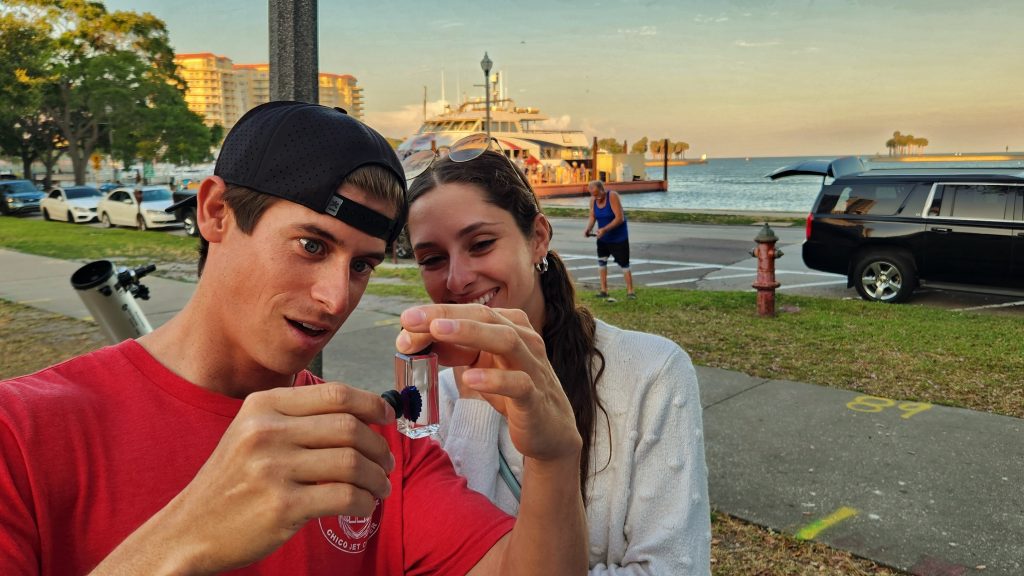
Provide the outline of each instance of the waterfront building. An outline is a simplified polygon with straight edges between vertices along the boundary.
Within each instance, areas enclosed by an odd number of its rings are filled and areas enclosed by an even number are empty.
[[[326,106],[343,108],[351,115],[362,120],[363,112],[362,88],[358,87],[355,77],[347,74],[342,75],[326,73],[319,73],[319,103]]]
[[[258,105],[268,102],[270,98],[269,64],[235,64],[234,68],[241,93],[245,104],[244,109],[248,110]]]
[[[246,109],[242,101],[233,64],[228,57],[208,53],[179,54],[175,56],[175,62],[179,65],[178,71],[187,84],[185,99],[189,109],[201,115],[208,126],[220,124],[227,133]]]
[[[185,99],[190,110],[202,115],[207,125],[221,124],[226,134],[246,111],[270,100],[269,64],[234,64],[230,58],[209,53],[178,54],[174,59],[179,66],[179,73],[187,84]],[[318,92],[319,103],[328,106],[344,108],[351,116],[363,119],[363,95],[355,77],[347,74],[319,73]]]

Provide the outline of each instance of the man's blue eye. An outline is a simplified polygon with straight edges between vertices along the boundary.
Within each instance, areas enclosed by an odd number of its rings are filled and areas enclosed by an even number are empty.
[[[359,274],[370,274],[376,269],[371,263],[364,261],[357,261],[352,264],[354,270]]]
[[[318,240],[303,238],[299,240],[301,244],[307,253],[313,254],[317,254],[323,251],[323,246]]]

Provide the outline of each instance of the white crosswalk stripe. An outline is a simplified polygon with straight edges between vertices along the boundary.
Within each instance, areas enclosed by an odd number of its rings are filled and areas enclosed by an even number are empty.
[[[639,277],[683,273],[701,270],[708,272],[695,277],[676,278],[653,282],[636,282],[640,285],[656,287],[689,284],[701,282],[704,287],[712,288],[716,282],[748,277],[752,283],[756,278],[757,266],[729,265],[701,262],[645,259],[632,259],[631,268],[634,279]],[[846,284],[846,279],[840,275],[808,270],[798,270],[778,269],[775,276],[787,276],[787,280],[799,282],[794,284],[783,284],[779,289],[793,289],[807,287]],[[599,268],[593,256],[578,254],[559,254],[565,262],[583,261],[579,265],[566,267],[574,275],[583,272],[593,271]],[[609,280],[614,283],[621,283],[621,271],[610,263],[612,271],[609,275]],[[599,281],[600,276],[577,276],[576,281],[580,283],[594,283]],[[800,282],[802,278],[816,278],[829,278],[812,282]],[[583,264],[587,260],[594,263]],[[755,289],[743,287],[749,291]]]

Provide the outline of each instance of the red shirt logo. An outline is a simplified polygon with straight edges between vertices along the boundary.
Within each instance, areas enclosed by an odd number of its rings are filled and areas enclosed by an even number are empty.
[[[381,522],[382,513],[381,500],[376,498],[375,508],[371,516],[365,517],[347,516],[343,515],[320,518],[319,522],[322,533],[330,544],[339,550],[350,553],[362,553],[367,547],[368,542],[377,532]]]

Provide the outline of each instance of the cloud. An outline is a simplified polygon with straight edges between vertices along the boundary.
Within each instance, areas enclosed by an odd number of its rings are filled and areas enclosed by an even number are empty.
[[[464,27],[466,23],[454,21],[436,21],[431,24],[435,27],[444,30]]]
[[[736,46],[744,48],[759,48],[777,46],[782,44],[782,42],[777,40],[773,40],[762,42],[749,42],[742,40],[738,40],[734,42]]]
[[[555,117],[551,117],[547,120],[535,123],[538,129],[559,130],[576,129],[572,124],[572,119],[570,115],[562,115]]]
[[[411,104],[403,106],[400,110],[382,111],[366,111],[364,120],[367,124],[385,136],[403,139],[417,131],[423,122],[423,104]],[[428,117],[439,114],[443,108],[441,100],[426,103]]]
[[[620,29],[617,32],[622,35],[629,36],[657,36],[657,26],[642,26],[638,28]]]
[[[716,16],[707,16],[698,14],[698,15],[694,17],[694,21],[699,24],[706,24],[721,23],[729,21],[729,17],[724,15],[724,14]]]

